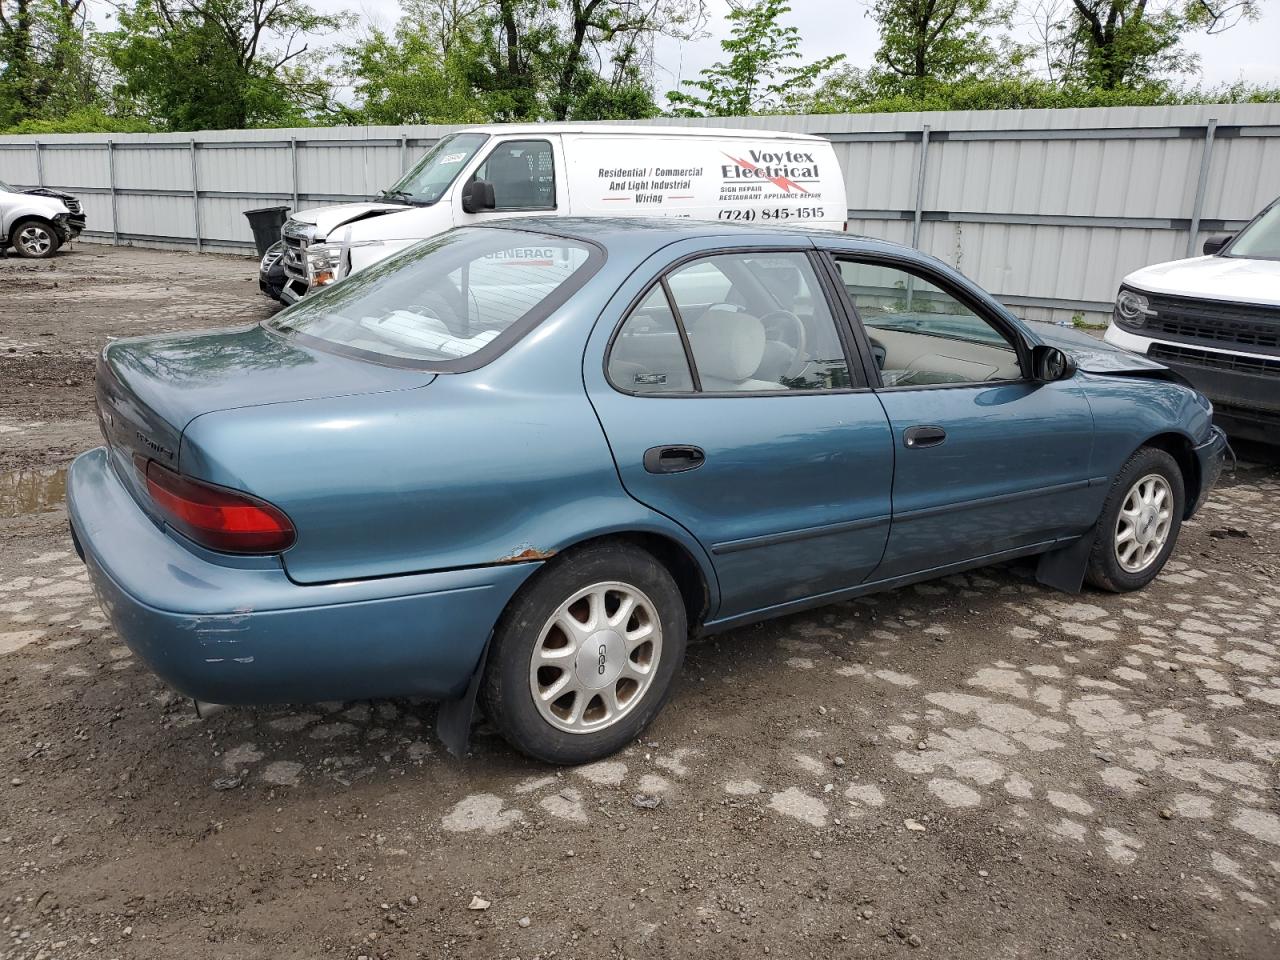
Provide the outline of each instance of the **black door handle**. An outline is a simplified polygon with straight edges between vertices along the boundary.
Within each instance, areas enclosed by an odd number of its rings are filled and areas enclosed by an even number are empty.
[[[644,467],[648,472],[656,474],[668,474],[684,472],[695,469],[705,463],[705,452],[699,447],[688,445],[655,446],[645,451],[643,458]]]
[[[942,427],[931,425],[917,425],[904,430],[904,445],[909,449],[917,449],[938,446],[946,440],[946,432]]]

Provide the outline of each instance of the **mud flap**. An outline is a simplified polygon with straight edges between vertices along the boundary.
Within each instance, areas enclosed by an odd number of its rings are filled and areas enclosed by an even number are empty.
[[[441,702],[438,707],[436,728],[437,736],[449,753],[459,759],[464,759],[468,751],[470,735],[479,687],[487,661],[490,640],[486,643],[466,690],[460,698]]]
[[[1069,594],[1077,594],[1081,592],[1096,533],[1096,527],[1092,527],[1086,534],[1063,547],[1055,549],[1042,555],[1036,569],[1036,579],[1040,583]]]

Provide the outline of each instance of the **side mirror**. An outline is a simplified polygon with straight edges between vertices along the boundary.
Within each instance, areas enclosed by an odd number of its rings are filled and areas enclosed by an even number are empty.
[[[1073,360],[1059,348],[1047,345],[1036,345],[1032,350],[1033,379],[1039,382],[1053,382],[1068,379],[1076,373],[1076,366]]]
[[[462,188],[461,201],[462,208],[465,213],[474,214],[483,210],[496,208],[496,199],[493,184],[483,179],[475,178],[466,183]]]
[[[1217,255],[1234,237],[1234,235],[1221,235],[1206,239],[1203,245],[1202,250],[1205,255]]]

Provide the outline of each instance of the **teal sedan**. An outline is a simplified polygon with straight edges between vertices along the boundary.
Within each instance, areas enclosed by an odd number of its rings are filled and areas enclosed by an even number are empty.
[[[507,220],[430,239],[248,328],[113,341],[98,358],[98,407],[105,444],[75,460],[67,492],[72,535],[120,638],[176,689],[208,705],[419,695],[441,701],[440,730],[453,749],[463,748],[476,702],[514,747],[547,762],[580,763],[610,754],[640,735],[672,692],[688,638],[1018,557],[1036,557],[1040,580],[1060,589],[1140,590],[1175,551],[1180,525],[1203,503],[1220,472],[1225,442],[1206,399],[1163,366],[1063,329],[1026,324],[945,264],[899,245],[862,238],[672,220]]]

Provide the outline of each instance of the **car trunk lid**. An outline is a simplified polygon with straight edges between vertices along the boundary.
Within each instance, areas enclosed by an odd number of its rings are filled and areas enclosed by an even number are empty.
[[[133,462],[136,457],[153,460],[180,472],[182,435],[191,422],[204,414],[246,407],[416,388],[430,383],[436,375],[424,371],[394,368],[311,349],[254,327],[115,341],[102,350],[97,363],[97,403],[100,426],[119,472],[149,510],[151,506]]]

